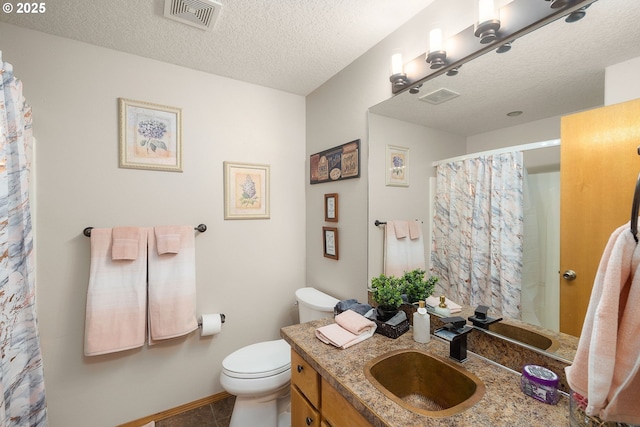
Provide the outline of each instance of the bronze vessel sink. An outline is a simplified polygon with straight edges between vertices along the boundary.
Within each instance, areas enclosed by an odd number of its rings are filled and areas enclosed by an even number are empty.
[[[441,418],[457,414],[471,407],[481,399],[485,392],[485,386],[477,376],[463,368],[449,361],[416,349],[405,349],[387,353],[368,362],[365,367],[365,376],[374,386],[389,398],[405,408],[414,412],[433,417]]]
[[[539,349],[552,352],[558,349],[560,345],[559,341],[536,331],[515,325],[501,322],[489,324],[488,330],[504,337],[512,339]]]

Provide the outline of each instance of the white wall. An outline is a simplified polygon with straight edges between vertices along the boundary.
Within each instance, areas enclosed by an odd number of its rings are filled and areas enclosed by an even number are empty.
[[[371,113],[369,113],[369,213],[370,217],[368,278],[372,278],[383,272],[383,257],[384,227],[377,227],[372,223],[377,219],[384,221],[398,219],[420,219],[423,223],[423,232],[425,248],[425,263],[428,271],[431,244],[429,236],[431,232],[429,177],[435,176],[435,169],[430,165],[437,160],[464,154],[466,141],[463,137]],[[395,145],[409,148],[408,177],[410,187],[400,187],[386,186],[386,145]]]
[[[279,338],[279,328],[297,321],[294,292],[305,281],[305,106],[303,97],[84,44],[0,23],[0,50],[24,84],[26,97],[33,108],[34,134],[37,139],[37,300],[50,427],[112,426],[220,392],[219,377],[223,357],[241,346],[262,340]],[[158,225],[206,223],[209,231],[196,235],[198,313],[223,312],[228,316],[221,335],[201,339],[197,333],[156,346],[98,357],[83,357],[84,314],[89,268],[89,239],[81,234],[86,226]],[[118,96],[183,108],[184,173],[118,169]],[[223,221],[223,164],[223,160],[269,164],[271,168],[271,220]]]
[[[640,98],[640,57],[617,64],[606,68],[605,73],[605,105],[610,105],[635,99]]]
[[[456,13],[452,13],[452,4],[448,1],[440,0],[435,2],[316,90],[306,98],[307,177],[309,173],[308,155],[357,139],[362,141],[361,165],[362,169],[362,178],[307,186],[306,192],[307,198],[307,283],[340,298],[356,298],[366,302],[367,294],[366,290],[370,280],[368,272],[368,234],[381,232],[372,224],[375,218],[368,216],[368,205],[371,192],[367,184],[371,172],[367,167],[370,147],[368,138],[367,117],[368,108],[392,97],[389,79],[389,67],[390,53],[399,46],[407,59],[415,58],[424,52],[427,41],[428,26],[438,21],[455,33],[473,21],[473,0],[460,0],[456,2]],[[327,193],[339,193],[340,215],[338,226],[340,234],[340,260],[336,261],[322,257],[323,196]]]

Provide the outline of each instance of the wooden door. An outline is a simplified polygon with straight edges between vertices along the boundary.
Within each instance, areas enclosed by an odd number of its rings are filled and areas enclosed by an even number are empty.
[[[561,125],[561,161],[560,292],[560,331],[576,336],[580,335],[597,269],[605,246],[612,232],[630,220],[632,202],[637,178],[640,172],[640,156],[637,151],[640,144],[640,99],[562,117]],[[576,271],[576,280],[565,280],[562,275],[569,270]]]

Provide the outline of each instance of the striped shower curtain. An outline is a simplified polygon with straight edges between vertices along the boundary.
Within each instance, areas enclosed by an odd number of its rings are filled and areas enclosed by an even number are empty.
[[[521,317],[520,302],[522,274],[523,234],[523,155],[520,151],[484,156],[437,165],[436,188],[431,264],[432,274],[439,278],[438,290],[454,301],[475,306],[480,304],[489,306],[493,314],[517,318]]]
[[[42,361],[36,316],[32,227],[30,214],[29,183],[32,144],[31,111],[22,94],[22,83],[14,77],[11,64],[4,62],[0,50],[0,66],[2,81],[0,87],[0,383],[0,426],[46,426],[47,422]]]

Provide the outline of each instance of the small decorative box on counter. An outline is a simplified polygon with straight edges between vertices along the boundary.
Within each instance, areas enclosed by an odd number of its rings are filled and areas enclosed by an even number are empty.
[[[550,370],[541,366],[533,365],[525,365],[522,370],[521,385],[521,389],[523,393],[545,403],[554,405],[558,403],[560,396],[558,390],[559,378],[557,374]]]

